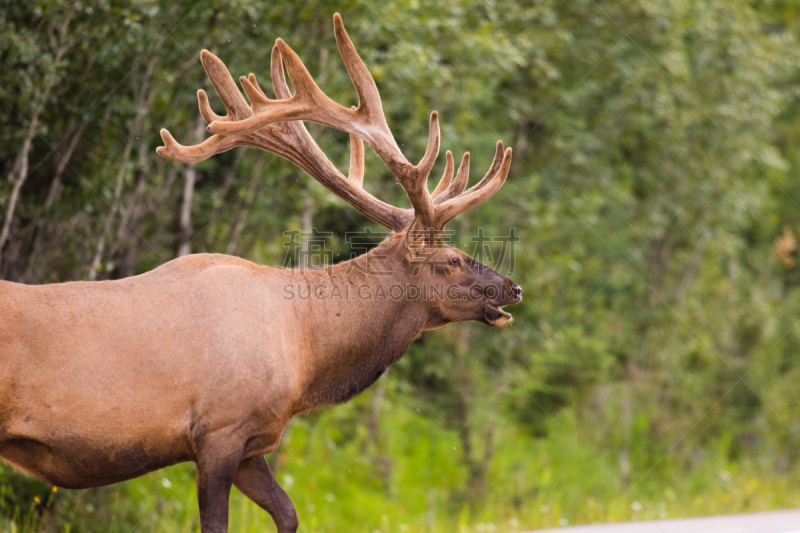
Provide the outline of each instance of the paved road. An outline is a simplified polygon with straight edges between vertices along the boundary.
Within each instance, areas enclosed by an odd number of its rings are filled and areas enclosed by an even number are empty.
[[[800,533],[800,510],[792,510],[710,517],[687,519],[680,519],[581,526],[557,528],[537,531],[536,533],[550,532],[567,533]]]

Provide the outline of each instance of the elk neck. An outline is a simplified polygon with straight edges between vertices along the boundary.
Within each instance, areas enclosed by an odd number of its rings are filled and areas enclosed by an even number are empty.
[[[399,288],[407,286],[406,274],[401,260],[394,254],[387,254],[385,247],[382,252],[374,250],[356,258],[326,268],[294,271],[290,280],[298,314],[303,314],[306,325],[303,341],[303,362],[302,375],[306,376],[302,400],[296,411],[306,411],[320,405],[342,403],[363,391],[378,379],[388,367],[402,356],[414,340],[419,337],[428,319],[428,312],[424,302],[406,298]]]

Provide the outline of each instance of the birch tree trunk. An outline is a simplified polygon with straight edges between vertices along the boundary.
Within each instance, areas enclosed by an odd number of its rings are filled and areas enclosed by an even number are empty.
[[[136,228],[138,221],[137,215],[142,210],[140,204],[145,192],[147,177],[149,174],[151,160],[148,153],[151,149],[146,142],[140,142],[138,152],[139,152],[138,161],[139,170],[135,188],[133,192],[130,196],[126,206],[122,213],[120,222],[113,243],[109,252],[109,257],[115,257],[118,251],[123,245],[126,240],[132,233],[137,235]],[[144,130],[149,128],[145,125]]]
[[[10,183],[14,183],[0,234],[0,267],[2,267],[3,255],[3,249],[8,241],[21,189],[28,177],[29,155],[33,140],[37,133],[39,124],[39,118],[45,107],[51,91],[58,78],[57,71],[58,65],[64,57],[69,49],[70,45],[67,41],[67,31],[74,15],[74,10],[70,10],[66,15],[59,32],[60,36],[58,49],[56,51],[54,63],[54,69],[45,79],[45,85],[37,102],[34,106],[33,111],[22,147],[8,177]]]
[[[72,135],[63,153],[59,154],[59,161],[44,204],[42,214],[36,224],[34,239],[28,259],[25,272],[22,278],[23,282],[29,283],[37,281],[36,271],[42,252],[42,246],[44,235],[53,221],[50,217],[50,211],[60,196],[62,188],[63,175],[76,148],[88,124],[87,122],[83,122]]]
[[[247,195],[245,199],[236,222],[229,241],[226,247],[225,253],[229,255],[233,255],[237,247],[242,233],[246,225],[247,218],[254,202],[258,187],[258,181],[254,178],[249,185]]]
[[[308,195],[302,209],[302,233],[300,237],[300,248],[298,254],[298,268],[311,268],[314,259],[310,256],[310,242],[313,238],[313,217],[315,213],[315,205],[312,197]]]
[[[90,268],[88,276],[89,281],[96,280],[99,268],[103,259],[106,241],[119,208],[124,181],[133,147],[138,136],[144,118],[152,103],[154,93],[148,93],[149,83],[159,60],[160,46],[155,51],[148,65],[136,98],[137,108],[135,117],[127,138],[115,181],[114,198],[103,224],[101,234],[95,249],[95,253]]]
[[[179,239],[177,256],[180,257],[191,254],[192,228],[191,218],[192,212],[192,207],[195,184],[197,179],[196,164],[187,164],[185,172],[181,208],[179,218]],[[194,131],[194,135],[197,143],[202,141],[205,122],[198,114]]]

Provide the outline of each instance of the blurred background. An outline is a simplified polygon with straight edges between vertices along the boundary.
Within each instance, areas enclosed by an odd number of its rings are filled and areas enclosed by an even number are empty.
[[[4,1],[0,2],[0,278],[30,284],[131,277],[185,253],[222,252],[277,266],[298,259],[284,232],[324,231],[334,261],[351,256],[346,232],[383,231],[295,167],[267,153],[240,148],[191,166],[158,158],[159,128],[166,127],[185,145],[207,136],[196,103],[196,89],[207,89],[216,112],[225,113],[198,60],[201,48],[215,52],[237,77],[254,71],[268,88],[270,47],[279,36],[295,49],[324,91],[342,105],[356,105],[356,95],[337,53],[331,19],[337,10],[379,86],[389,124],[410,161],[424,153],[430,111],[439,110],[445,150],[472,152],[472,183],[488,169],[498,138],[515,149],[509,181],[492,200],[453,222],[453,242],[473,254],[477,234],[519,237],[511,256],[490,240],[484,260],[522,285],[526,300],[513,308],[514,326],[494,329],[477,324],[454,324],[425,335],[370,389],[349,404],[296,417],[269,462],[297,506],[303,532],[494,532],[590,523],[800,507],[800,282],[797,252],[800,227],[800,6],[792,0],[356,1],[158,0]],[[61,492],[0,465],[0,530],[70,532],[199,531],[193,465],[187,463],[108,488]],[[408,206],[407,197],[375,155],[368,152],[366,189],[385,201]],[[273,530],[269,516],[234,491],[230,519],[232,532]],[[325,127],[309,126],[328,157],[346,172],[349,137]],[[442,175],[443,153],[432,176]]]

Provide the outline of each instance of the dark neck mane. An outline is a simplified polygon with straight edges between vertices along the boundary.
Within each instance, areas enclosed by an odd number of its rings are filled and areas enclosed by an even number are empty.
[[[374,250],[352,260],[319,269],[298,270],[292,273],[293,284],[317,286],[325,285],[330,294],[334,285],[339,285],[339,293],[349,295],[349,300],[333,302],[325,299],[308,302],[315,320],[312,351],[310,379],[305,388],[301,410],[308,410],[320,405],[342,403],[363,391],[378,379],[389,366],[400,358],[419,335],[427,321],[427,312],[419,302],[386,298],[359,298],[366,293],[374,294],[380,284],[386,295],[391,284],[404,283],[405,273],[400,273],[385,249],[378,252]],[[377,271],[392,271],[394,276],[370,275]],[[359,286],[368,288],[359,293]]]

